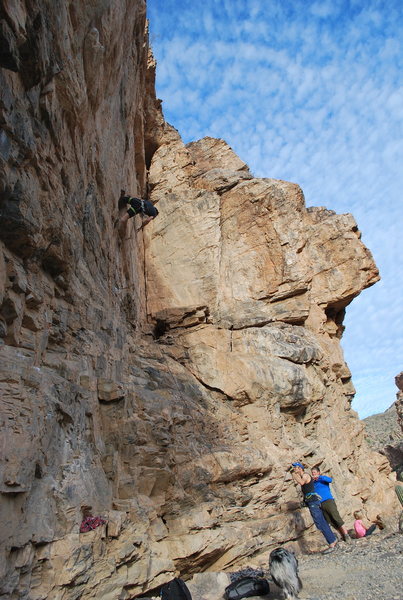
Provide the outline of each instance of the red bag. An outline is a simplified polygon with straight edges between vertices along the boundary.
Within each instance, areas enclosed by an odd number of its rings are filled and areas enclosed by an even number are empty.
[[[80,526],[80,533],[88,532],[106,523],[106,520],[99,516],[94,517],[92,516],[87,516],[82,522]]]

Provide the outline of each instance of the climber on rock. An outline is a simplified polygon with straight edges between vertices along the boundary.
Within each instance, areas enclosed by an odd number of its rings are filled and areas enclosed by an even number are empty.
[[[337,541],[336,537],[332,531],[323,514],[321,507],[321,496],[315,492],[314,484],[314,480],[309,474],[305,472],[305,468],[301,462],[294,462],[292,465],[292,477],[295,483],[299,484],[304,497],[304,503],[308,508],[316,527],[323,535],[329,545],[327,549],[323,552],[326,553],[330,552],[335,549]]]
[[[120,210],[127,209],[125,213],[119,218],[118,222],[120,227],[136,214],[146,215],[146,217],[143,221],[141,227],[142,229],[146,225],[158,215],[158,210],[149,200],[125,195],[125,191],[121,189],[121,194],[118,203],[119,212]]]
[[[319,467],[312,467],[311,472],[312,478],[314,482],[314,490],[321,498],[321,508],[326,521],[341,533],[342,539],[346,542],[350,542],[350,537],[347,530],[344,526],[344,522],[340,515],[330,488],[330,485],[333,481],[331,477],[322,475]]]

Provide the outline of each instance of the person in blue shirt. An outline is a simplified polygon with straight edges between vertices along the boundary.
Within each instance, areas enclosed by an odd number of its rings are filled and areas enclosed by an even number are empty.
[[[303,464],[299,462],[294,462],[292,465],[292,477],[295,482],[300,485],[304,498],[304,503],[308,508],[316,527],[324,536],[329,546],[324,552],[325,553],[331,552],[336,548],[337,539],[324,517],[321,507],[321,498],[315,493],[313,477],[306,473]]]
[[[321,497],[321,508],[324,516],[327,522],[340,532],[342,539],[346,542],[350,542],[350,537],[347,530],[344,526],[344,522],[340,515],[330,489],[330,485],[332,481],[332,478],[321,474],[320,470],[317,466],[311,469],[315,492]]]

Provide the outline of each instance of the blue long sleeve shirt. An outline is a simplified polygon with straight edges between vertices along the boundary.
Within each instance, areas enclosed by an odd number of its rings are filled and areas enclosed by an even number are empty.
[[[332,478],[324,475],[320,475],[316,481],[314,479],[314,486],[315,492],[321,496],[322,502],[330,499],[334,499],[331,492],[330,487],[330,483],[332,482]]]

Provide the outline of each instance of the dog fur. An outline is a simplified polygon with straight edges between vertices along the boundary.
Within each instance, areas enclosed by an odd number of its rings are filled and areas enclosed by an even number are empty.
[[[299,591],[302,589],[302,583],[298,575],[298,560],[293,552],[285,548],[279,547],[272,551],[269,558],[269,564],[271,576],[275,584],[283,591],[285,600],[297,600]]]

